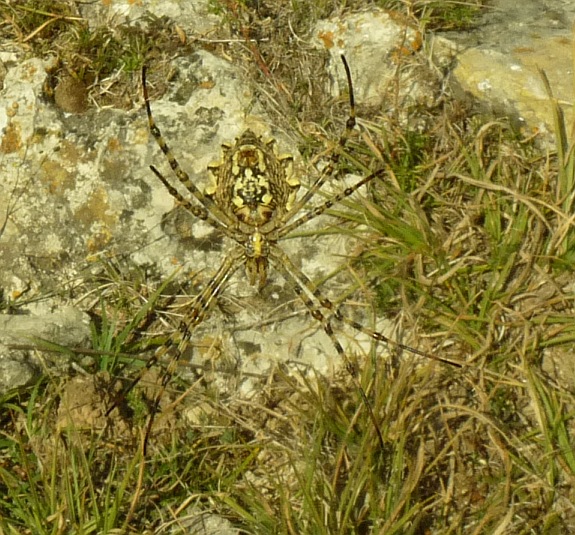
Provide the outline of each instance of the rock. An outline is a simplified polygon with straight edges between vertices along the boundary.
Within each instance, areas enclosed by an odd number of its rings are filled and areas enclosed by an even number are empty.
[[[554,133],[550,102],[538,69],[543,69],[548,77],[555,97],[563,107],[568,126],[573,119],[572,103],[575,96],[573,69],[573,31],[571,25],[575,15],[575,6],[570,2],[527,0],[520,3],[509,0],[495,0],[489,6],[474,32],[449,32],[443,36],[450,40],[455,65],[451,74],[453,82],[499,115],[515,117],[517,126],[522,127],[526,136],[538,131],[544,134],[544,139],[552,140]],[[433,40],[437,46],[433,50],[444,49],[440,40]]]
[[[29,385],[39,378],[44,365],[48,359],[40,360],[34,347],[43,348],[42,341],[71,348],[85,345],[90,335],[89,324],[89,319],[86,314],[72,307],[62,307],[57,312],[37,315],[0,315],[0,393],[5,393],[11,389]],[[68,359],[57,358],[59,369],[67,369],[69,365]]]
[[[369,12],[350,14],[319,22],[314,29],[314,42],[318,48],[326,48],[332,57],[331,65],[333,85],[329,90],[334,97],[347,92],[347,83],[340,57],[344,53],[352,73],[356,101],[367,106],[391,106],[403,110],[422,103],[431,106],[438,92],[428,86],[429,76],[428,67],[420,61],[414,61],[415,54],[421,50],[423,36],[409,21],[392,12],[380,10],[373,10]],[[421,76],[424,69],[426,76]]]
[[[42,99],[42,88],[46,75],[42,61],[30,60],[10,66],[0,98],[0,110],[7,110],[1,142],[11,147],[0,156],[0,172],[9,195],[3,211],[11,213],[0,241],[0,265],[12,267],[0,271],[0,285],[8,291],[30,285],[30,295],[62,294],[68,285],[77,286],[101,269],[100,258],[151,266],[164,280],[181,267],[191,275],[200,288],[207,284],[233,244],[179,206],[148,167],[153,163],[173,185],[179,184],[165,158],[149,132],[145,111],[141,108],[130,113],[120,110],[89,110],[81,116],[65,114]],[[154,72],[148,72],[152,109],[157,123],[180,164],[202,191],[210,182],[207,165],[221,158],[222,144],[231,142],[248,128],[265,138],[276,137],[279,153],[292,153],[296,159],[296,172],[304,184],[302,192],[319,173],[301,160],[291,139],[278,133],[254,98],[251,87],[237,66],[208,52],[202,51],[174,62],[175,75],[171,91],[159,100],[153,96]],[[219,301],[223,310],[234,311],[231,317],[213,310],[213,317],[197,330],[194,340],[199,346],[225,323],[221,350],[241,368],[251,370],[254,362],[258,372],[266,374],[278,362],[297,358],[325,374],[339,367],[335,352],[320,323],[313,320],[293,292],[292,284],[271,268],[268,282],[261,293],[247,284],[243,268],[234,275]],[[329,234],[285,240],[281,246],[309,278],[316,279],[334,271],[353,246],[353,240],[343,235]],[[324,229],[333,222],[325,215],[306,224],[301,230],[308,231]],[[331,296],[338,296],[347,284],[340,278],[325,287]],[[333,182],[333,192],[354,183],[358,177]],[[63,300],[56,296],[50,306],[61,307]],[[369,345],[366,337],[351,344]],[[331,186],[326,184],[322,193],[328,193]]]
[[[41,372],[37,362],[32,359],[28,352],[11,350],[7,346],[0,344],[0,395],[4,395],[11,390],[31,385],[39,378]]]

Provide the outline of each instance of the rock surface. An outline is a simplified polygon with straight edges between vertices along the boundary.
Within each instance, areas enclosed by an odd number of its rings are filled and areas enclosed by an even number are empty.
[[[462,33],[448,33],[444,35],[453,54],[454,66],[451,76],[454,82],[500,115],[515,116],[518,126],[523,127],[527,134],[537,131],[548,135],[546,139],[552,139],[553,124],[549,99],[538,69],[543,69],[549,79],[554,95],[562,105],[568,122],[574,119],[572,105],[575,98],[574,73],[573,23],[575,19],[575,5],[572,1],[550,0],[528,0],[521,2],[509,0],[496,0],[485,8],[485,13],[476,30]]]

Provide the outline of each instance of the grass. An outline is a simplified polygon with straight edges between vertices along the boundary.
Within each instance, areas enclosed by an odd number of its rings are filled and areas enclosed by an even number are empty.
[[[131,109],[134,105],[132,98],[138,94],[137,83],[144,60],[165,78],[169,76],[162,68],[168,64],[167,59],[177,53],[185,54],[187,49],[173,25],[164,20],[143,18],[140,26],[117,24],[112,28],[108,26],[91,26],[79,14],[76,5],[68,0],[14,2],[0,1],[0,18],[5,22],[0,28],[2,40],[21,42],[33,55],[51,61],[50,75],[45,86],[45,96],[51,99],[66,112],[78,113],[86,111],[91,102],[100,107],[113,106],[118,108]],[[75,106],[65,103],[76,102]]]
[[[215,389],[208,369],[192,383],[174,380],[165,392],[145,459],[142,454],[143,433],[155,385],[148,377],[133,398],[110,418],[106,415],[122,386],[110,377],[126,379],[164,339],[159,320],[179,289],[171,279],[160,283],[147,270],[102,259],[100,274],[82,291],[92,313],[92,374],[70,378],[46,377],[31,387],[0,398],[0,533],[161,533],[211,513],[247,534],[566,533],[575,528],[572,510],[575,467],[572,420],[575,403],[569,364],[575,332],[571,280],[573,172],[573,135],[553,99],[558,134],[557,154],[546,154],[511,130],[505,120],[481,119],[454,101],[426,116],[425,130],[411,129],[391,115],[360,109],[361,136],[353,139],[341,167],[361,175],[383,166],[387,176],[372,184],[367,198],[336,207],[338,231],[352,234],[358,244],[342,268],[353,270],[359,290],[352,295],[376,303],[377,315],[393,317],[412,346],[463,362],[462,370],[397,351],[384,361],[377,346],[361,360],[361,381],[375,413],[383,439],[383,447],[353,383],[344,371],[329,382],[312,374],[276,371],[250,400]],[[281,65],[276,61],[290,37],[287,29],[257,47],[236,48],[237,60],[250,69],[283,127],[301,133],[302,154],[316,155],[324,146],[312,132],[339,131],[347,110],[327,103],[320,79],[304,75],[318,68],[315,56],[303,46]],[[43,31],[64,43],[96,43],[97,33],[82,35],[83,25],[59,4],[26,10],[4,3],[14,21],[12,28],[22,39],[35,33],[41,50]],[[157,52],[126,32],[120,41],[72,71],[98,89],[97,80],[113,75],[122,63],[137,72],[143,59]],[[278,21],[293,13],[292,26],[299,32],[311,7],[303,1],[277,8]],[[241,24],[244,3],[217,3],[230,24]],[[257,17],[239,35],[267,27]],[[336,6],[324,1],[311,6],[323,14]],[[438,3],[414,3],[428,15]],[[297,85],[310,80],[305,92]]]

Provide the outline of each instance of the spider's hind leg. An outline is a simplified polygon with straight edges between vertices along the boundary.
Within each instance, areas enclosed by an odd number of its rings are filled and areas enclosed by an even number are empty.
[[[321,292],[303,272],[297,268],[285,253],[276,247],[270,253],[270,257],[273,261],[275,266],[285,279],[294,283],[294,291],[307,308],[311,316],[321,324],[323,329],[328,336],[340,359],[344,364],[360,395],[375,429],[381,448],[384,449],[384,439],[378,422],[366,392],[361,384],[357,369],[350,359],[336,336],[332,326],[332,311],[336,309],[330,300],[323,296]],[[322,308],[331,311],[329,315],[322,313]]]
[[[190,310],[180,323],[178,328],[147,362],[145,366],[131,382],[120,393],[119,399],[123,400],[152,368],[170,354],[168,366],[161,379],[151,404],[149,416],[143,441],[143,451],[146,452],[154,421],[155,415],[158,410],[164,392],[176,371],[180,360],[190,345],[192,336],[197,327],[204,321],[209,312],[213,302],[218,298],[228,280],[245,262],[243,247],[237,247],[228,254],[216,273],[204,288],[201,293],[196,296]],[[107,412],[108,416],[120,403],[116,403]]]

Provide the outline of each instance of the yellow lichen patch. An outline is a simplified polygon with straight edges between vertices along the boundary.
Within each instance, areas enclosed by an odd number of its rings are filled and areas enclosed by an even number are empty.
[[[6,113],[9,118],[15,117],[19,109],[19,105],[18,102],[13,102],[10,107],[6,108]]]
[[[330,49],[334,47],[334,33],[330,31],[328,32],[323,32],[323,31],[319,33],[318,37],[324,44],[325,48],[329,50]]]
[[[67,171],[59,162],[52,160],[46,160],[41,164],[40,180],[47,189],[50,194],[55,195],[62,195],[65,191],[74,189],[75,185],[74,175]]]
[[[122,150],[122,145],[120,141],[117,137],[113,137],[108,140],[107,147],[110,152],[117,152],[121,150]]]
[[[139,127],[134,130],[132,134],[132,140],[134,144],[141,145],[147,145],[150,136],[149,131],[147,127]]]
[[[109,203],[109,199],[106,191],[101,187],[97,187],[90,195],[86,202],[77,209],[74,215],[74,219],[81,225],[86,228],[91,228],[94,223],[100,223],[107,227],[113,228],[117,221],[117,217],[110,208]]]
[[[113,236],[109,228],[105,227],[100,229],[96,232],[87,240],[86,245],[89,252],[90,256],[95,254],[105,249],[112,240]]]
[[[93,161],[93,157],[90,156],[91,153],[79,148],[76,144],[69,142],[65,140],[62,140],[59,150],[60,157],[66,162],[68,162],[72,165],[75,165],[80,162],[89,161]]]
[[[0,143],[0,152],[7,154],[17,152],[22,146],[21,132],[18,124],[10,122],[4,130],[4,134]]]
[[[200,83],[199,86],[202,89],[213,89],[215,86],[215,82],[212,80],[208,80]]]
[[[407,57],[411,56],[421,49],[423,43],[422,36],[420,32],[415,32],[415,35],[409,37],[407,36],[402,44],[393,50],[390,55],[391,60],[396,64],[400,64]]]

